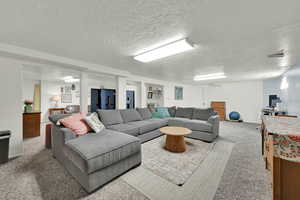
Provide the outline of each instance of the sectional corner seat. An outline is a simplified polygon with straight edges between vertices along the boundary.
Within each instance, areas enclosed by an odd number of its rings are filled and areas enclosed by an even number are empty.
[[[106,128],[99,133],[91,133],[77,137],[71,130],[56,123],[61,119],[70,115],[52,115],[49,118],[52,123],[52,149],[53,155],[82,186],[87,192],[91,193],[101,186],[131,169],[141,164],[141,143],[151,140],[162,135],[159,129],[165,126],[179,126],[191,129],[193,133],[189,137],[206,141],[211,142],[218,136],[219,128],[219,117],[213,113],[211,109],[177,108],[173,107],[169,108],[170,117],[166,118],[152,118],[151,112],[146,108],[142,108],[123,110],[98,110],[98,116]]]

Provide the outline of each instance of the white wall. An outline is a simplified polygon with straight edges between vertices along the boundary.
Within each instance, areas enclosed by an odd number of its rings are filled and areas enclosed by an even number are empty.
[[[121,76],[117,77],[117,90],[116,94],[117,92],[116,101],[116,108],[119,109],[126,109],[126,91],[127,79],[124,77],[119,77]]]
[[[300,116],[300,65],[295,65],[281,76],[276,78],[264,80],[263,84],[264,106],[268,106],[268,101],[269,95],[278,95],[282,101],[283,102],[278,105],[278,109],[281,111],[285,111],[289,113],[287,114]],[[281,84],[282,81],[285,76],[286,79],[288,84],[288,88],[282,89],[280,88]]]
[[[141,86],[141,107],[146,107],[147,97],[147,87],[144,86],[147,84],[152,84],[164,86],[163,87],[164,106],[168,106],[189,107],[201,107],[202,105],[202,92],[201,88],[198,87],[200,86],[194,86],[188,85],[172,82],[164,81],[138,76],[131,76],[126,78],[126,80],[135,81],[140,82]],[[175,86],[178,86],[183,87],[183,100],[175,100]],[[120,83],[120,87],[122,87],[121,82]]]
[[[0,130],[10,130],[12,133],[10,141],[9,157],[11,158],[17,156],[21,155],[23,153],[22,138],[23,140],[22,125],[22,114],[23,110],[22,95],[22,83],[21,64],[10,60],[0,58],[0,92],[1,90],[0,107],[1,112],[0,119]]]
[[[221,84],[217,86],[208,86],[203,88],[205,94],[204,96],[206,100],[206,105],[209,106],[211,101],[226,101],[226,113],[228,119],[228,114],[232,111],[236,111],[240,113],[242,118],[245,122],[252,122],[256,123],[260,122],[260,118],[259,118],[261,111],[263,107],[263,85],[261,80],[257,81],[247,81],[243,82],[227,83]]]
[[[26,101],[24,100],[29,100],[33,101],[34,91],[34,87],[36,84],[40,84],[40,81],[39,80],[25,79],[23,76],[23,83],[22,85],[23,99],[21,100]]]
[[[165,106],[189,107],[201,107],[202,97],[201,92],[202,94],[202,91],[199,87],[187,85],[182,85],[173,83],[169,83],[164,85],[164,102]],[[183,87],[183,100],[175,100],[175,86],[178,86]]]

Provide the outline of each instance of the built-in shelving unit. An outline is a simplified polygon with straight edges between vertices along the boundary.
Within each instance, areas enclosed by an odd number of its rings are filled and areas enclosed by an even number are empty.
[[[163,106],[164,104],[164,100],[163,96],[164,94],[163,87],[162,85],[150,84],[145,84],[146,88],[146,90],[147,102],[146,100],[147,107],[151,108]]]

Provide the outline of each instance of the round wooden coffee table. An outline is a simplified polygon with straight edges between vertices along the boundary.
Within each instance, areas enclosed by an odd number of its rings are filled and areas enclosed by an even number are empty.
[[[186,150],[186,145],[184,140],[184,136],[190,134],[192,131],[189,129],[181,127],[169,126],[161,128],[160,127],[160,131],[164,134],[166,135],[166,143],[164,148],[169,151],[174,152],[185,152]]]

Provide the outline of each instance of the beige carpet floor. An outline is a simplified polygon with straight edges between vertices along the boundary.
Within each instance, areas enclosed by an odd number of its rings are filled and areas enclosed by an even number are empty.
[[[264,167],[260,149],[260,136],[255,124],[238,123],[221,122],[220,137],[217,141],[224,141],[222,145],[230,144],[235,144],[228,162],[222,162],[224,166],[210,166],[215,169],[226,167],[223,174],[223,170],[210,177],[207,181],[216,184],[217,191],[212,194],[204,194],[210,189],[205,189],[206,185],[199,186],[199,189],[192,187],[192,184],[197,183],[197,179],[189,180],[195,178],[206,178],[205,173],[212,169],[206,164],[204,171],[196,170],[198,175],[190,176],[182,188],[170,183],[171,191],[166,188],[163,181],[159,182],[151,182],[147,176],[155,177],[151,170],[147,170],[142,166],[127,173],[122,179],[122,176],[90,195],[85,192],[82,188],[65,170],[52,156],[50,151],[44,148],[44,138],[42,137],[26,140],[24,143],[24,155],[0,166],[0,199],[11,200],[30,200],[41,199],[45,200],[64,199],[89,199],[112,200],[146,200],[151,199],[139,188],[143,187],[134,187],[133,181],[130,183],[129,179],[134,180],[138,178],[138,171],[147,172],[140,178],[145,186],[155,184],[158,189],[156,196],[159,198],[161,193],[171,194],[175,195],[183,189],[194,188],[186,191],[186,199],[193,197],[193,193],[197,194],[197,200],[208,200],[212,199],[217,200],[271,200],[271,188],[267,178],[267,173]],[[214,154],[215,159],[222,159],[223,153],[215,149]],[[199,190],[202,193],[199,198]],[[200,198],[202,194],[203,198]]]

